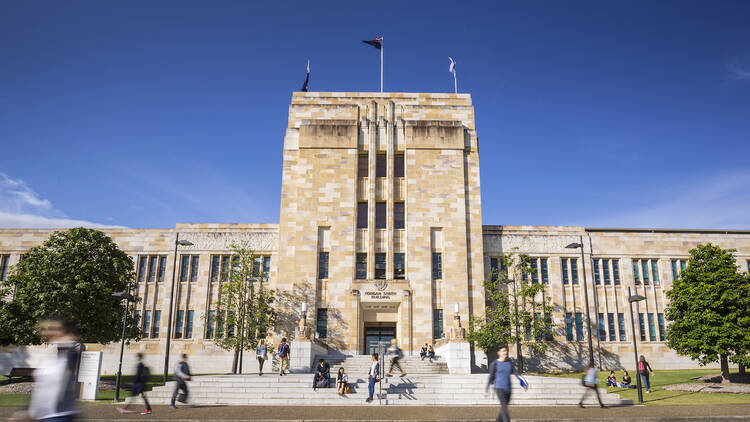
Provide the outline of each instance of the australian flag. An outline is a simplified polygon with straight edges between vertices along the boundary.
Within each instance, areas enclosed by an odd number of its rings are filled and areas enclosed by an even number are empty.
[[[381,37],[377,37],[373,40],[363,40],[362,42],[370,45],[380,50],[382,49],[382,42],[383,38]]]

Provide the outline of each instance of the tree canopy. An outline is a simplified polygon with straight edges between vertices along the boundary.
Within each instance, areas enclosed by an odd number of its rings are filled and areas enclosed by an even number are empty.
[[[63,316],[71,319],[78,329],[82,342],[105,343],[121,339],[122,319],[125,303],[119,298],[111,296],[117,292],[126,291],[134,278],[134,267],[132,259],[101,231],[83,228],[75,228],[70,230],[54,232],[42,245],[28,249],[21,261],[13,268],[5,284],[0,287],[0,297],[7,298],[0,305],[0,344],[27,345],[42,343],[35,326],[38,320],[51,316]],[[138,330],[133,319],[129,318],[126,336],[132,339],[138,337]]]
[[[680,354],[689,356],[703,365],[714,362],[720,361],[724,380],[729,379],[728,360],[747,366],[750,361],[750,278],[747,273],[740,273],[734,255],[735,249],[724,249],[709,243],[691,250],[687,267],[674,282],[673,287],[667,294],[670,300],[669,306],[666,310],[666,317],[670,323],[667,333],[667,345]]]

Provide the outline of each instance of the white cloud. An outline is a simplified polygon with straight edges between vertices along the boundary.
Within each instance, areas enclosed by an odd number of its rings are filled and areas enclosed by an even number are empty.
[[[737,80],[750,80],[750,56],[746,57],[736,57],[731,60],[727,66],[728,71],[731,78]]]
[[[0,227],[5,228],[58,228],[85,227],[96,228],[119,227],[96,223],[84,220],[70,219],[62,212],[54,207],[50,201],[41,197],[35,192],[22,180],[12,178],[0,171]]]
[[[750,172],[739,172],[718,175],[702,181],[694,181],[659,192],[660,200],[650,201],[651,195],[645,195],[638,208],[593,219],[585,224],[590,227],[623,227],[656,228],[713,229],[750,229]]]

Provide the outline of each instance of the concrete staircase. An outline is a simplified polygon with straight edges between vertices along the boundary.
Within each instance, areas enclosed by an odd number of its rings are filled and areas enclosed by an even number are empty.
[[[313,391],[312,386],[313,374],[291,374],[281,377],[277,374],[253,375],[218,375],[194,377],[188,384],[190,390],[189,401],[196,405],[391,405],[498,405],[497,398],[492,395],[487,398],[483,396],[488,374],[455,375],[437,374],[416,374],[403,377],[388,377],[376,386],[375,401],[366,404],[367,392],[366,372],[348,372],[352,392],[345,396],[338,396],[335,387]],[[578,379],[534,376],[526,376],[530,385],[527,391],[518,388],[518,383],[513,379],[512,405],[576,405],[584,389]],[[164,386],[154,388],[148,395],[149,400],[156,404],[168,404],[175,385],[173,381]],[[629,400],[624,402],[615,394],[600,390],[602,400],[609,405],[632,404]],[[585,403],[596,404],[595,397],[590,394]]]
[[[330,365],[332,378],[337,371],[342,365],[347,373],[358,374],[368,374],[372,363],[370,355],[317,355],[313,366],[316,366],[320,358],[325,359]],[[400,361],[401,366],[408,375],[445,374],[449,374],[447,363],[441,360],[439,356],[431,362],[427,359],[422,360],[419,356],[404,356]],[[387,355],[384,362],[385,366],[384,371],[388,372],[390,365],[390,359]],[[400,375],[399,369],[394,368],[394,375]]]

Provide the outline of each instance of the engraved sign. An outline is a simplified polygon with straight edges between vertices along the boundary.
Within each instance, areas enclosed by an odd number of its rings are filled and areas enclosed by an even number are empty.
[[[398,300],[398,295],[396,291],[378,290],[374,289],[372,290],[365,290],[364,296],[361,301],[394,301]]]

